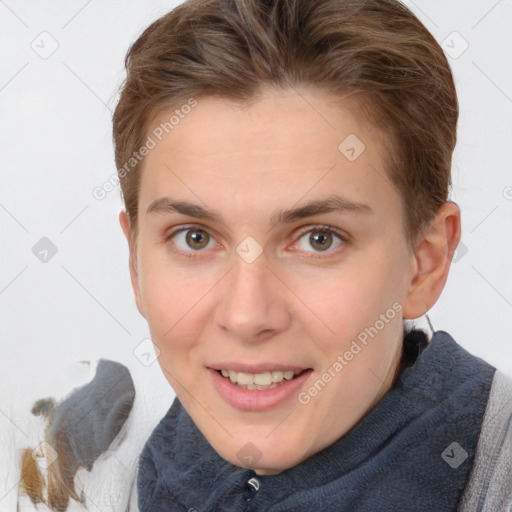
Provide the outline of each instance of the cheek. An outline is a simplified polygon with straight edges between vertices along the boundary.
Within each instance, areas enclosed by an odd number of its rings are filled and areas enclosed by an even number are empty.
[[[185,315],[190,303],[195,299],[194,287],[187,285],[186,281],[175,269],[165,262],[159,252],[146,249],[141,252],[139,262],[139,286],[141,298],[146,315],[146,319],[149,325],[154,341],[161,340],[167,337],[180,326],[179,320]]]
[[[140,263],[140,289],[141,297],[152,338],[162,352],[190,350],[199,336],[205,320],[208,316],[204,310],[210,303],[206,300],[208,291],[212,289],[218,279],[216,275],[187,270],[169,262],[165,255],[165,251],[155,251],[147,250],[142,256]]]
[[[375,262],[368,264],[362,263],[356,266],[347,266],[338,271],[331,272],[308,282],[303,282],[297,294],[310,309],[310,314],[316,323],[322,320],[339,336],[348,334],[347,329],[363,324],[391,306],[394,300],[394,289],[393,280],[384,269]],[[312,287],[311,282],[316,283]]]
[[[309,335],[312,339],[321,340],[324,354],[329,360],[348,349],[353,341],[377,323],[377,328],[382,327],[381,315],[386,315],[384,328],[379,329],[379,339],[394,340],[401,329],[402,321],[399,313],[403,299],[401,292],[404,271],[403,264],[396,263],[400,256],[385,248],[375,246],[373,251],[368,251],[327,273],[323,271],[301,282],[298,288],[294,288],[306,308],[301,308],[304,312],[303,327],[309,331]],[[358,357],[358,360],[366,359]]]

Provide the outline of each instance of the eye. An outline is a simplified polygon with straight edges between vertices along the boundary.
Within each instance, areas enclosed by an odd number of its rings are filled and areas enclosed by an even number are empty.
[[[337,230],[329,226],[316,226],[313,228],[309,228],[307,231],[303,232],[297,244],[298,248],[307,252],[326,252],[332,248],[337,248],[347,241],[347,237],[343,235]],[[316,250],[314,251],[308,251],[307,246],[308,244]],[[339,241],[339,243],[333,247],[336,237]]]
[[[214,239],[204,230],[196,226],[184,227],[171,233],[166,237],[166,241],[173,240],[173,242],[182,252],[186,253],[197,252],[203,249],[214,247],[216,243]],[[191,254],[184,254],[187,256],[191,256]]]

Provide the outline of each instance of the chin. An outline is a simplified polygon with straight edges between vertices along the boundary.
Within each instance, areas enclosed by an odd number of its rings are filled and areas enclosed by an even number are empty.
[[[223,446],[220,450],[216,450],[218,454],[232,464],[254,470],[258,474],[262,475],[266,474],[270,475],[279,473],[295,466],[307,458],[307,454],[304,450],[303,442],[299,440],[295,443],[277,437],[271,441],[265,437],[269,434],[265,432],[260,437],[250,436],[245,436],[241,439],[234,439],[229,446]]]

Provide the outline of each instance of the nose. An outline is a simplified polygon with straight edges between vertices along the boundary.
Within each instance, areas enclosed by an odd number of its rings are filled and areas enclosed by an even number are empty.
[[[263,252],[257,259],[249,263],[235,253],[233,259],[233,267],[226,279],[223,280],[215,316],[217,326],[238,341],[252,343],[266,340],[287,329],[290,322],[290,310],[287,300],[287,293],[291,294],[283,282],[268,265],[268,261]]]

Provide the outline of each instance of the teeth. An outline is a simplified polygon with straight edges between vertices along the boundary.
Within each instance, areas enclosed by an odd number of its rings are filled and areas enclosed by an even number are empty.
[[[272,381],[272,382],[276,383],[277,382],[281,382],[283,379],[283,372],[281,371],[273,371],[272,373],[271,371]]]
[[[250,385],[254,384],[254,375],[252,374],[242,372],[238,372],[237,377],[237,382],[242,385]],[[230,377],[231,379],[231,374]]]
[[[287,371],[280,371],[266,372],[255,374],[222,369],[221,373],[224,377],[229,378],[231,382],[247,389],[257,389],[261,390],[266,389],[271,389],[285,380],[291,380],[294,376],[301,372]]]
[[[265,373],[254,374],[253,378],[254,384],[266,386],[271,384],[272,382],[272,376],[270,372],[263,372]]]

